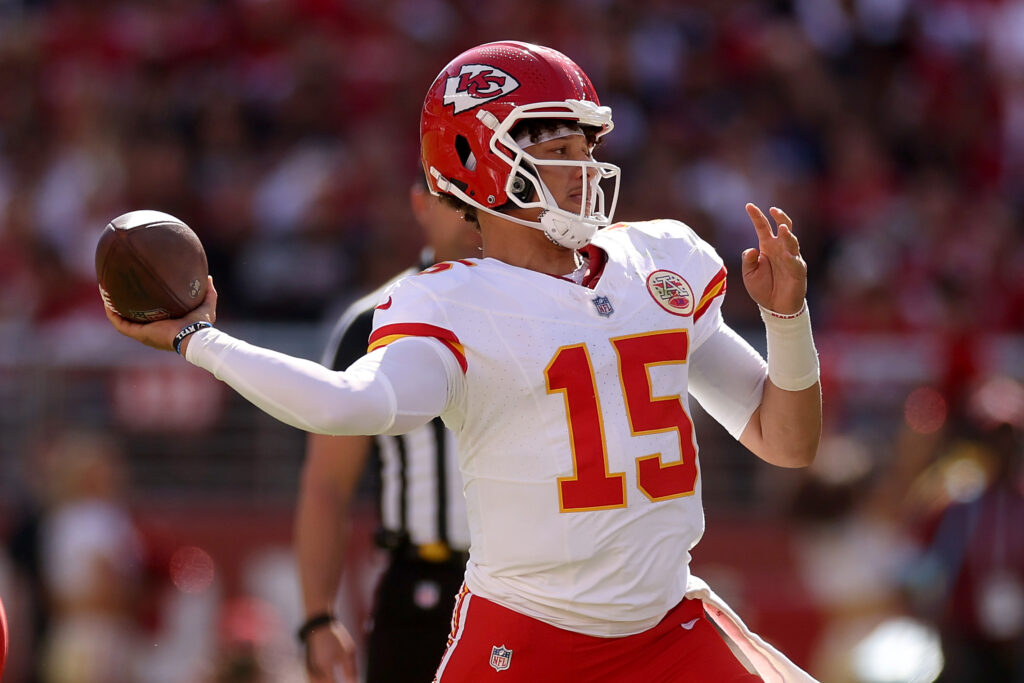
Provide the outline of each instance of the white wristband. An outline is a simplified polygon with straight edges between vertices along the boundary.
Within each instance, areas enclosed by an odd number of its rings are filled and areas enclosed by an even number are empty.
[[[766,327],[768,376],[772,383],[782,389],[789,391],[798,391],[809,388],[819,381],[820,375],[819,361],[813,338],[808,309],[806,300],[799,312],[791,315],[779,314],[759,306],[762,319]]]

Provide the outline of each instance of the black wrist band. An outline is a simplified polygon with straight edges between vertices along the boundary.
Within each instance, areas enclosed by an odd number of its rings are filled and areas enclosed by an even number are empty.
[[[320,627],[334,623],[335,619],[334,615],[328,612],[322,612],[313,615],[306,620],[297,631],[297,637],[301,644],[305,645],[308,637],[314,631]]]
[[[175,337],[173,341],[173,345],[175,352],[181,355],[180,346],[185,338],[201,329],[212,327],[211,323],[203,321],[197,321],[185,326]]]

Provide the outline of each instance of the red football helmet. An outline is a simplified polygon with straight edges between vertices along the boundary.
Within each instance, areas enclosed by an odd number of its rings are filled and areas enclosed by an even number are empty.
[[[497,214],[496,208],[511,202],[522,208],[542,208],[539,221],[531,222],[499,213],[503,218],[542,230],[555,243],[575,249],[588,243],[598,228],[610,225],[618,194],[619,167],[594,161],[563,161],[539,160],[526,153],[508,132],[523,119],[561,119],[598,129],[598,138],[613,129],[610,107],[602,107],[590,81],[582,69],[562,53],[546,47],[515,41],[500,41],[472,48],[451,61],[439,74],[425,97],[421,119],[421,147],[422,161],[431,192],[450,194],[485,212]],[[578,212],[560,209],[535,168],[546,165],[579,165],[588,181],[584,185],[584,197]],[[607,210],[600,181],[608,179],[613,183],[612,197]]]

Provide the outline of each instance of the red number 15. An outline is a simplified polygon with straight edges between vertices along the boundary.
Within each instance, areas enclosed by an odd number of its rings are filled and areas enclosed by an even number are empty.
[[[660,452],[636,458],[638,487],[652,502],[693,494],[697,477],[696,454],[692,423],[679,395],[654,398],[649,371],[650,366],[687,362],[688,336],[686,330],[670,330],[610,339],[618,356],[619,374],[631,430],[634,436],[673,431],[677,433],[681,458],[665,465]],[[590,355],[584,343],[560,348],[545,370],[548,393],[562,393],[566,408],[574,466],[573,476],[558,479],[561,510],[565,512],[616,508],[626,506],[625,473],[609,473],[602,414]]]

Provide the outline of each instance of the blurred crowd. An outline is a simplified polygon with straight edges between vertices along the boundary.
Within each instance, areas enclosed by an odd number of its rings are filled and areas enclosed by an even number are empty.
[[[1024,331],[1024,0],[174,0],[0,0],[0,331],[83,346],[67,329],[108,331],[95,286],[95,241],[106,222],[126,211],[147,208],[171,212],[195,228],[206,248],[225,321],[316,323],[415,260],[420,244],[403,199],[418,168],[418,115],[425,89],[448,60],[471,45],[509,37],[552,45],[574,58],[591,77],[617,123],[597,155],[624,168],[617,219],[678,218],[718,246],[733,279],[726,315],[738,329],[760,325],[738,279],[740,252],[755,242],[743,205],[782,206],[793,218],[810,271],[810,302],[823,359],[828,432],[817,464],[779,496],[794,535],[792,573],[827,617],[802,661],[829,682],[926,680],[931,634],[941,633],[951,682],[1024,678],[1024,550],[1021,472],[1024,395],[1020,360],[987,358],[983,340]],[[52,436],[40,445],[39,468],[66,457],[60,477],[38,475],[62,489],[39,493],[7,551],[51,607],[36,616],[50,681],[115,681],[110,671],[74,678],[75,647],[88,647],[96,668],[108,665],[90,637],[115,648],[155,618],[137,611],[154,578],[122,491],[121,445],[93,435]],[[934,384],[898,398],[894,433],[853,417],[884,406],[843,402],[843,378],[878,371],[869,361],[841,372],[829,335],[872,333],[926,336],[936,347]],[[252,648],[262,635],[232,636],[220,671],[191,671],[192,680],[259,680]],[[871,662],[893,660],[892,648],[920,651],[918,674],[871,673]],[[182,590],[162,623],[209,621]],[[174,651],[146,659],[150,680],[173,680]],[[260,625],[260,608],[246,602],[220,619]],[[96,577],[45,556],[91,556]],[[1003,659],[1008,668],[956,675],[958,665]],[[88,579],[118,591],[87,594]],[[179,652],[215,656],[193,641]],[[875,347],[859,345],[864,362]],[[1018,376],[992,379],[994,369]]]
[[[121,437],[100,428],[80,427],[39,433],[25,451],[25,487],[14,500],[5,500],[5,542],[0,557],[0,592],[11,623],[11,650],[2,676],[11,683],[298,683],[301,679],[300,659],[291,638],[291,620],[298,617],[298,596],[288,557],[272,547],[251,552],[237,587],[232,588],[222,551],[216,560],[205,550],[146,522],[131,474],[130,451]],[[234,542],[239,543],[244,535],[235,531]],[[216,519],[207,519],[205,526],[216,526]]]
[[[178,215],[201,234],[228,316],[311,320],[347,293],[376,283],[411,260],[418,247],[400,199],[417,169],[418,109],[427,87],[446,61],[468,46],[491,39],[517,38],[558,46],[582,65],[615,113],[616,128],[599,155],[624,167],[620,218],[674,217],[686,221],[715,243],[732,266],[752,239],[743,206],[746,201],[783,206],[794,218],[811,271],[817,325],[825,328],[893,330],[981,326],[998,330],[1024,327],[1024,247],[1020,225],[1024,193],[1024,3],[1017,0],[731,0],[704,2],[590,0],[467,2],[456,0],[185,0],[169,3],[117,0],[4,0],[0,5],[0,316],[40,324],[95,310],[93,259],[96,237],[107,221],[127,210],[149,207]],[[736,315],[750,319],[750,306],[736,305]]]

